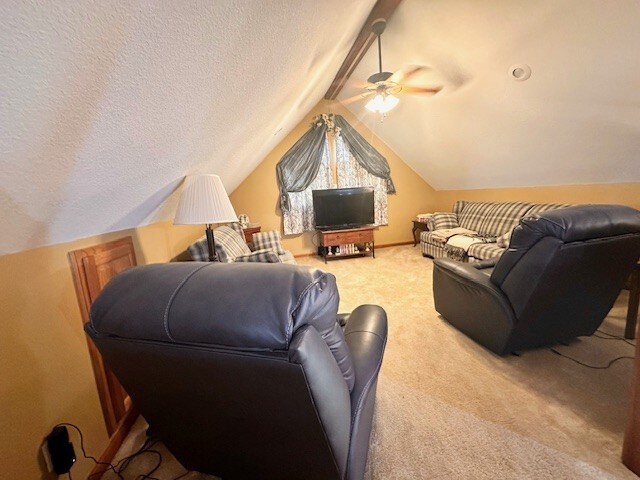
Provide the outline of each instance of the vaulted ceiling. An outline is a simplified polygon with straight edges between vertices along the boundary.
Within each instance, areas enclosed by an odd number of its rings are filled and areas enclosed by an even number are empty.
[[[0,255],[172,218],[176,186],[185,174],[200,172],[218,173],[231,192],[308,112],[322,98],[372,8],[375,0],[223,0],[196,2],[106,1],[44,2],[33,0],[3,0],[0,4],[0,161]],[[411,62],[433,67],[421,80],[446,87],[431,98],[404,97],[383,123],[355,103],[349,107],[429,183],[438,189],[628,181],[640,181],[640,58],[635,50],[640,43],[640,8],[635,0],[618,0],[614,6],[600,0],[484,0],[403,0],[383,35],[384,66],[391,71]],[[351,79],[365,79],[377,69],[374,48],[369,51]],[[528,63],[533,70],[530,80],[515,83],[506,73],[513,63]]]
[[[172,218],[174,203],[166,201],[184,175],[196,172],[219,173],[228,191],[232,191],[300,120],[321,99],[374,4],[374,0],[358,0],[345,8],[342,0],[222,0],[193,2],[171,1],[72,1],[3,0],[0,4],[0,214],[0,255]]]
[[[382,34],[383,70],[394,71],[408,64],[428,65],[432,68],[410,83],[445,86],[441,92],[431,97],[401,96],[400,103],[381,124],[379,116],[367,112],[362,101],[348,107],[435,189],[452,189],[627,182],[640,181],[640,27],[640,4],[635,0],[618,0],[612,3],[599,0],[543,0],[521,1],[497,0],[403,0]],[[351,77],[351,81],[362,80],[378,70],[376,47],[369,51]],[[527,81],[515,81],[508,73],[513,64],[528,64],[533,72]],[[345,88],[337,98],[346,98],[358,92],[355,88]]]

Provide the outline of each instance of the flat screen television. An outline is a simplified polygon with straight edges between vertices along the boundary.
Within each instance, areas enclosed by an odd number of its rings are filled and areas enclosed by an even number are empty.
[[[374,224],[374,187],[355,187],[353,188],[343,188],[316,190],[312,191],[313,204],[316,228],[322,230],[357,228],[362,226]]]

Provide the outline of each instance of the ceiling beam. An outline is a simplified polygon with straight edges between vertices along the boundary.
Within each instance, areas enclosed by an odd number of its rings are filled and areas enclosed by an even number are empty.
[[[390,18],[402,0],[378,0],[372,10],[345,59],[324,97],[326,100],[334,100],[342,89],[348,79],[362,59],[370,46],[375,41],[376,36],[371,27],[373,21],[381,18],[387,20]]]

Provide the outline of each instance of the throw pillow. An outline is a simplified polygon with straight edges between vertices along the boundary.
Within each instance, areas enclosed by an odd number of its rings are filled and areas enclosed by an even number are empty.
[[[236,257],[250,254],[251,251],[245,242],[244,238],[237,233],[233,228],[226,226],[220,226],[214,230],[214,240],[219,262],[226,263],[234,262]]]
[[[447,229],[455,228],[459,227],[456,214],[447,212],[435,212],[432,218],[434,230]]]
[[[227,226],[231,228],[242,238],[244,238],[244,231],[242,227],[239,222],[231,222],[233,223],[228,223]]]
[[[209,261],[208,245],[207,244],[206,236],[203,236],[195,242],[187,247],[187,249],[191,256],[193,261]]]
[[[285,254],[285,251],[281,244],[281,239],[280,232],[273,230],[273,231],[253,233],[252,238],[255,250],[271,249],[275,251],[279,256]]]
[[[497,237],[496,241],[497,245],[498,246],[502,248],[507,248],[509,247],[510,239],[512,234],[512,230],[509,230],[509,231],[502,235],[498,237]]]

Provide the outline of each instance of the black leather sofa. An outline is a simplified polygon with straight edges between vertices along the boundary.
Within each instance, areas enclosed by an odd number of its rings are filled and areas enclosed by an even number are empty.
[[[593,334],[611,309],[633,266],[640,256],[640,212],[631,208],[617,205],[581,205],[547,212],[522,219],[514,230],[509,248],[492,264],[466,264],[446,259],[434,260],[433,285],[435,308],[448,322],[480,344],[500,355],[523,349],[553,344],[579,336]]]
[[[374,305],[359,306],[347,318],[343,331],[337,316],[339,297],[334,276],[318,270],[293,265],[190,263],[176,263],[137,267],[115,276],[92,306],[90,320],[84,328],[155,433],[186,468],[230,479],[254,479],[361,480],[364,474],[371,431],[377,381],[387,337],[387,322],[384,310]]]

